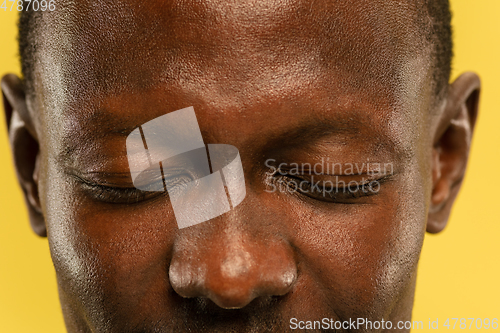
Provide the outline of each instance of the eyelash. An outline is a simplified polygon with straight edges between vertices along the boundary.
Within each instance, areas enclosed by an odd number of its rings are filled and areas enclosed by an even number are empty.
[[[284,184],[296,194],[308,197],[315,200],[331,203],[348,204],[353,204],[361,198],[373,196],[378,194],[378,192],[357,190],[356,192],[351,191],[345,187],[333,187],[328,189],[325,187],[320,187],[320,192],[315,195],[309,190],[313,188],[312,183],[300,177],[288,175],[286,172],[278,171],[271,175],[273,184],[277,186]],[[134,187],[116,187],[98,184],[77,177],[78,179],[87,190],[91,197],[96,200],[109,203],[124,204],[133,204],[153,199],[168,194],[164,191],[156,192],[143,191]],[[376,181],[381,186],[389,177],[383,177],[378,179],[374,179],[369,182],[361,184],[361,186],[366,186]],[[292,182],[295,183],[306,184],[309,193],[304,193],[302,187],[291,187]],[[177,182],[181,186],[186,183],[185,180],[178,181],[181,177],[177,177],[169,180]]]
[[[99,184],[77,177],[78,180],[83,187],[86,193],[96,200],[108,203],[121,204],[131,204],[138,203],[160,197],[169,194],[165,191],[146,191],[138,189],[134,187],[118,187]],[[175,184],[170,187],[170,192],[174,191],[188,182],[193,180],[191,178],[184,175],[174,177],[164,180],[167,182]]]
[[[153,192],[143,191],[136,188],[132,188],[114,187],[97,184],[89,184],[87,183],[83,185],[90,191],[88,191],[91,197],[97,200],[109,203],[126,204],[130,204],[137,203],[151,199],[166,194],[163,191],[159,192]]]
[[[278,170],[273,174],[271,175],[274,186],[279,186],[280,184],[284,184],[290,189],[293,194],[305,196],[312,199],[329,203],[348,204],[354,204],[359,203],[359,199],[372,196],[378,195],[378,189],[376,192],[372,191],[364,191],[360,189],[354,192],[348,189],[348,187],[332,187],[327,189],[326,187],[320,187],[320,192],[315,195],[311,193],[310,189],[313,188],[313,184],[305,179],[292,175],[294,176],[289,175],[285,172]],[[376,179],[360,184],[360,187],[369,186],[375,182],[377,182],[380,186],[389,179],[388,175],[380,178]],[[309,194],[303,191],[302,185],[298,187],[297,185],[289,186],[292,184],[305,183]]]

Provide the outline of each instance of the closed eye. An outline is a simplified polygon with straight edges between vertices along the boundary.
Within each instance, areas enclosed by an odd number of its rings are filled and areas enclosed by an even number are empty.
[[[148,201],[168,194],[169,193],[163,190],[159,191],[148,191],[129,186],[121,186],[102,184],[78,177],[76,177],[77,180],[84,192],[93,199],[102,202],[117,204],[133,204]],[[151,188],[168,188],[170,193],[177,191],[180,191],[183,186],[192,181],[192,178],[188,175],[177,175],[165,179],[165,183],[160,179],[153,180],[161,186],[155,186],[155,183],[151,183]]]
[[[366,177],[350,178],[335,176],[329,176],[319,175],[315,180],[314,175],[297,176],[288,174],[286,171],[277,171],[272,175],[271,180],[273,186],[276,191],[285,192],[292,194],[305,196],[316,200],[333,203],[344,204],[354,204],[361,203],[362,199],[368,197],[378,195],[382,185],[387,181],[391,179],[392,175],[386,175],[375,178],[366,175]]]

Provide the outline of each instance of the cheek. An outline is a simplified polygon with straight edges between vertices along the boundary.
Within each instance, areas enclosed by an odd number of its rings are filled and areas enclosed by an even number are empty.
[[[331,206],[312,209],[304,205],[300,206],[296,205],[292,212],[295,221],[293,243],[300,251],[299,268],[302,274],[302,285],[312,293],[319,291],[312,299],[322,299],[324,303],[329,305],[331,311],[341,318],[363,317],[383,319],[398,300],[413,294],[413,284],[425,230],[425,219],[426,213],[423,188],[417,174],[410,174],[385,185],[372,203],[363,205],[348,205],[328,204]]]
[[[110,325],[109,321],[115,321],[111,327],[120,327],[119,321],[134,322],[134,315],[143,311],[137,311],[143,309],[149,313],[155,309],[164,309],[171,300],[164,295],[171,289],[168,280],[168,264],[177,227],[168,198],[162,197],[132,205],[126,205],[99,203],[81,194],[76,183],[71,181],[56,170],[51,169],[48,174],[51,181],[46,183],[46,217],[51,254],[57,274],[60,290],[63,296],[70,299],[70,304],[77,304],[78,311],[85,311],[83,315],[99,325]]]

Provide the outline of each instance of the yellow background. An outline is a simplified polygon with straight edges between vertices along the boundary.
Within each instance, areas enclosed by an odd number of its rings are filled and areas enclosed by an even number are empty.
[[[497,206],[500,195],[499,177],[500,169],[500,23],[500,0],[451,0],[452,4],[455,45],[453,78],[466,70],[474,70],[480,74],[483,84],[479,118],[476,129],[467,175],[447,228],[442,234],[426,236],[420,265],[413,319],[423,321],[426,332],[429,319],[435,320],[439,318],[440,331],[445,330],[442,325],[446,318],[500,318],[500,214]],[[21,192],[16,182],[8,142],[3,112],[0,124],[0,332],[54,333],[65,331],[58,299],[56,282],[46,239],[35,236],[30,228]],[[17,55],[16,30],[17,12],[5,12],[0,9],[0,74],[20,72]]]

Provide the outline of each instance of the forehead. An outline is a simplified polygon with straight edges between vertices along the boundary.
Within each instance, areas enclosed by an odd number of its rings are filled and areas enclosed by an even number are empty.
[[[176,80],[181,76],[188,81],[201,75],[218,79],[219,70],[237,67],[238,71],[231,71],[231,79],[247,81],[250,75],[256,79],[270,71],[278,71],[281,67],[302,66],[302,70],[325,67],[356,73],[361,77],[394,77],[405,58],[416,51],[422,56],[424,39],[419,34],[422,18],[415,19],[421,6],[415,3],[397,3],[382,1],[303,1],[299,0],[239,1],[194,1],[182,0],[178,1],[140,1],[62,2],[56,11],[45,16],[41,30],[43,60],[58,60],[59,75],[70,76],[75,85],[88,91],[97,85],[101,89],[116,89],[117,84],[145,87],[156,84],[156,80]]]
[[[367,115],[381,120],[392,115],[394,122],[407,121],[417,113],[407,111],[420,107],[423,102],[415,96],[426,96],[425,83],[430,80],[429,55],[430,49],[420,34],[421,6],[418,2],[356,1],[287,1],[281,0],[259,1],[139,1],[61,2],[57,10],[43,16],[37,75],[39,84],[42,88],[44,109],[50,110],[46,123],[55,126],[87,129],[92,124],[111,131],[125,131],[162,114],[193,105],[197,111],[214,116],[220,121],[222,113],[233,122],[243,120],[261,124],[279,112],[282,119],[285,114],[291,128],[298,123],[293,118],[305,120],[304,110],[314,118],[330,117],[334,120],[361,118]]]

